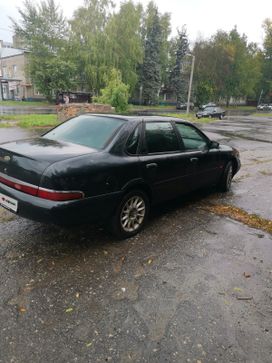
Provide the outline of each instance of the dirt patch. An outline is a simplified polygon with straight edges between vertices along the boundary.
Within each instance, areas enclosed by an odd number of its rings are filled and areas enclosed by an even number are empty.
[[[12,221],[15,217],[12,213],[8,211],[1,207],[0,208],[0,223]]]
[[[258,172],[261,174],[267,176],[271,176],[272,175],[272,171],[262,170]]]
[[[265,219],[257,215],[248,213],[242,209],[233,206],[227,205],[210,205],[204,206],[204,204],[201,208],[201,209],[220,215],[229,217],[240,222],[245,224],[253,228],[259,229],[269,233],[272,234],[272,220]]]

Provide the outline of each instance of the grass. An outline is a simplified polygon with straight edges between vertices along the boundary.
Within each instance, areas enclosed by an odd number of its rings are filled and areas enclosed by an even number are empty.
[[[8,106],[15,107],[19,106],[23,107],[27,106],[34,107],[46,106],[50,106],[50,104],[46,101],[16,101],[9,100],[5,101],[0,101],[0,106]]]
[[[248,111],[252,111],[256,110],[256,107],[252,106],[242,106],[238,105],[240,106],[232,106],[226,107],[226,110],[233,110]],[[223,107],[224,109],[224,106]]]
[[[182,113],[177,113],[179,114],[173,113],[172,113],[163,114],[163,116],[173,117],[178,118],[180,118],[187,121],[194,122],[207,123],[212,122],[218,120],[214,118],[202,118],[198,119],[195,115],[196,114],[188,113],[190,114]]]
[[[141,105],[135,105],[129,104],[128,107],[127,112],[134,112],[148,110],[159,110],[163,109],[168,110],[168,109],[170,110],[176,107],[172,105],[151,105],[147,106]]]
[[[0,119],[4,121],[10,121],[6,123],[0,123],[0,127],[9,127],[13,124],[20,127],[26,128],[45,127],[49,127],[56,126],[59,122],[57,119],[57,115],[53,114],[29,114],[25,115],[6,115],[0,116]]]
[[[272,117],[272,113],[255,113],[250,116],[261,117]]]

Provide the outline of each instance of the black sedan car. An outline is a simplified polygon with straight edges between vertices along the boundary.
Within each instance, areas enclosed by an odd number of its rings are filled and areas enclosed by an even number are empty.
[[[223,116],[224,118],[226,111],[221,108],[217,106],[216,107],[212,106],[207,106],[209,107],[206,107],[202,110],[201,110],[196,113],[196,117],[199,119],[203,117],[216,118],[223,119]]]
[[[195,126],[179,119],[162,117],[131,117],[112,115],[97,115],[85,114],[71,119],[51,130],[40,137],[0,144],[0,204],[11,211],[29,219],[58,224],[67,224],[86,221],[104,221],[118,237],[129,237],[139,232],[146,222],[149,212],[150,206],[202,187],[213,185],[218,185],[222,191],[229,191],[232,178],[240,168],[239,154],[236,149],[213,142]]]

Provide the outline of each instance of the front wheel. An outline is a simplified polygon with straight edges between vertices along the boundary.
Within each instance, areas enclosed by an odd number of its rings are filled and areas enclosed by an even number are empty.
[[[228,192],[230,189],[233,176],[233,167],[232,162],[228,162],[225,168],[222,176],[218,186],[220,191],[224,192]]]
[[[116,237],[121,238],[128,238],[133,236],[140,232],[144,225],[148,217],[149,213],[150,205],[149,200],[147,196],[144,192],[135,190],[130,192],[126,194],[117,208],[111,222],[111,231]]]

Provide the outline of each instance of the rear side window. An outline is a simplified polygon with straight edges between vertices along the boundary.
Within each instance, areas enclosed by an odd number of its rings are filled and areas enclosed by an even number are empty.
[[[176,123],[176,126],[182,138],[184,146],[186,150],[202,150],[206,148],[207,146],[207,141],[204,136],[199,133],[196,129],[188,125]]]
[[[180,149],[178,139],[176,134],[170,122],[147,122],[145,125],[145,136],[147,151],[149,153],[156,153],[176,151]]]
[[[54,140],[69,142],[97,149],[102,149],[117,130],[126,121],[120,119],[108,117],[86,115],[82,115],[71,119],[45,134],[43,137]]]

